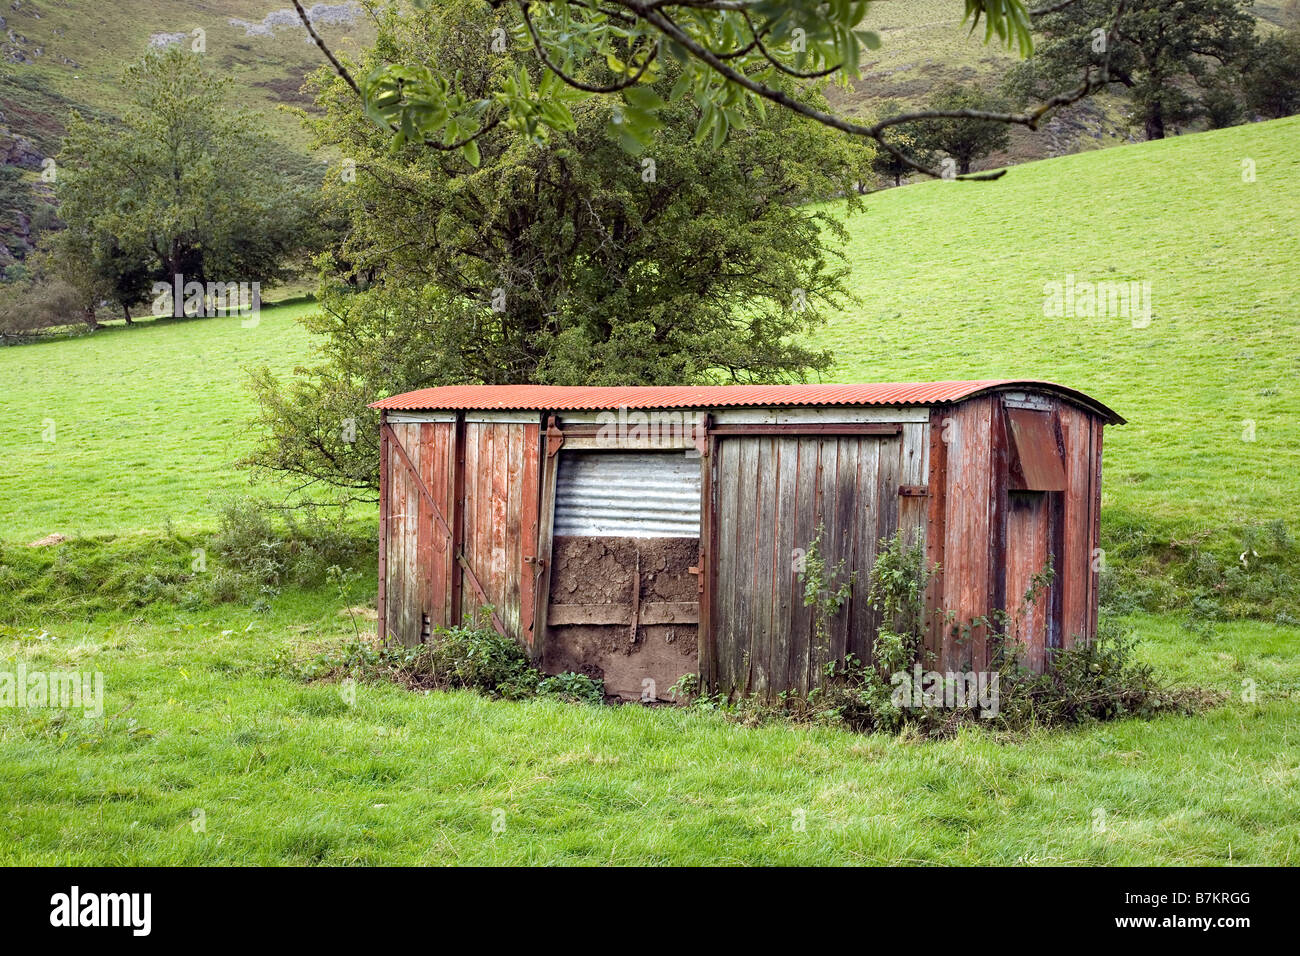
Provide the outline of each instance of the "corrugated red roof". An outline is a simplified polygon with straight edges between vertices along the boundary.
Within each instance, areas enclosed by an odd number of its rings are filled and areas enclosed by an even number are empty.
[[[1048,382],[1028,380],[981,380],[916,383],[823,384],[702,386],[644,386],[576,387],[536,385],[465,385],[428,388],[392,396],[373,403],[371,407],[390,410],[483,410],[592,411],[620,409],[701,409],[733,407],[920,406],[954,403],[985,392],[1022,388],[1053,393],[1099,413],[1113,422],[1123,423],[1122,417],[1084,393]]]

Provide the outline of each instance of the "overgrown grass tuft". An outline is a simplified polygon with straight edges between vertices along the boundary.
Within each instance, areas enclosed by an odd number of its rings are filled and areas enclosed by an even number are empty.
[[[477,618],[468,617],[460,627],[436,629],[428,642],[408,647],[389,641],[381,643],[359,637],[301,663],[288,658],[280,661],[283,672],[308,681],[338,679],[395,682],[415,691],[470,689],[490,697],[509,700],[548,696],[579,703],[600,704],[605,698],[603,681],[574,673],[546,676],[533,667],[521,646],[515,640],[498,634],[490,623],[490,609],[481,609]]]
[[[362,575],[351,569],[374,567],[374,532],[321,511],[281,512],[254,498],[228,500],[218,517],[215,534],[189,534],[170,529],[139,534],[78,537],[38,547],[0,543],[0,622],[14,624],[34,621],[89,620],[101,614],[130,613],[159,605],[195,610],[234,602],[265,611],[269,601],[285,587],[313,589],[345,576],[350,586]]]

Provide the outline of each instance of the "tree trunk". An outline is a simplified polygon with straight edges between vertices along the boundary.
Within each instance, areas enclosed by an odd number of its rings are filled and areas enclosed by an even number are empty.
[[[1145,118],[1145,133],[1147,140],[1163,139],[1165,135],[1164,119],[1161,105],[1157,102],[1150,105],[1147,110]]]
[[[95,307],[93,305],[83,309],[83,320],[90,329],[94,330],[99,328],[99,324],[97,320]]]
[[[968,175],[971,171],[971,156],[962,156],[959,161],[959,175]]]
[[[125,303],[121,304],[125,322],[128,326],[134,323],[128,307]]]

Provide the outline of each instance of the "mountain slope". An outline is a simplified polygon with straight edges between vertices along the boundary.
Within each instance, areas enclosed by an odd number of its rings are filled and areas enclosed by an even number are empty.
[[[861,304],[825,330],[840,362],[836,377],[843,381],[1015,377],[1051,379],[1091,392],[1129,419],[1129,424],[1107,430],[1102,537],[1193,549],[1198,535],[1250,537],[1249,527],[1284,520],[1295,534],[1300,472],[1300,223],[1300,117],[1022,164],[995,183],[929,182],[887,191],[869,199],[866,212],[853,218],[847,253]],[[1049,316],[1045,286],[1077,281],[1150,283],[1151,322],[1118,315]]]
[[[68,113],[73,109],[105,116],[120,114],[124,99],[120,81],[124,68],[154,45],[173,43],[193,44],[200,39],[212,67],[233,80],[234,100],[258,113],[282,144],[297,152],[307,151],[308,139],[296,117],[278,107],[310,105],[300,91],[306,76],[323,65],[323,58],[308,38],[291,5],[276,0],[116,0],[107,4],[82,0],[14,0],[0,20],[0,165],[19,172],[20,183],[8,182],[0,207],[0,270],[30,250],[43,215],[41,208],[50,188],[39,180],[42,160],[57,153]],[[373,41],[373,27],[359,5],[346,2],[315,4],[309,8],[315,25],[332,46],[345,55]]]

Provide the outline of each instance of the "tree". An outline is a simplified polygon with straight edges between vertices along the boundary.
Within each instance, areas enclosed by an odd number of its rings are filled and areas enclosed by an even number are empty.
[[[328,181],[332,200],[348,211],[350,230],[338,249],[323,260],[322,312],[308,322],[323,343],[323,362],[284,385],[264,370],[254,380],[268,437],[252,460],[262,467],[363,490],[373,487],[377,458],[364,404],[386,393],[449,383],[647,384],[800,380],[828,369],[831,356],[812,337],[829,311],[847,301],[833,244],[846,238],[838,215],[815,201],[849,194],[865,174],[865,159],[849,140],[782,110],[733,130],[725,141],[697,143],[692,134],[699,111],[692,101],[667,108],[669,123],[650,137],[641,156],[629,156],[607,132],[620,123],[617,103],[597,98],[572,104],[573,129],[532,144],[499,127],[478,138],[476,165],[457,151],[428,150],[410,140],[394,152],[388,134],[359,114],[344,82],[332,81],[321,89],[317,136],[350,161],[345,174]],[[480,0],[447,0],[434,17],[386,16],[381,22],[376,49],[360,67],[367,70],[385,58],[440,62],[477,96],[514,67],[509,55],[482,56],[483,40],[501,20]],[[342,441],[339,423],[346,417],[358,422],[356,443]],[[374,276],[368,288],[357,293],[347,279]]]
[[[888,140],[896,149],[872,148],[869,155],[872,170],[877,176],[898,186],[902,184],[903,178],[915,172],[913,162],[926,167],[933,165],[935,158],[933,152],[920,142],[916,124],[893,126],[887,133]],[[877,109],[877,116],[884,117],[896,115],[903,109],[897,101],[887,100]],[[867,146],[874,147],[874,143]]]
[[[1271,34],[1260,41],[1243,76],[1246,104],[1251,111],[1266,118],[1279,118],[1300,113],[1300,27],[1283,32]]]
[[[81,302],[81,312],[86,323],[93,328],[98,327],[97,312],[100,303],[107,301],[116,303],[128,325],[132,322],[131,307],[148,298],[152,283],[151,273],[147,263],[123,249],[115,237],[102,233],[95,235],[79,223],[64,228],[43,238],[38,257],[42,271],[60,279],[77,292]]]
[[[206,71],[201,56],[175,47],[152,51],[128,69],[123,83],[131,96],[120,126],[73,116],[60,158],[59,209],[77,243],[103,265],[124,309],[142,300],[131,277],[146,267],[152,279],[170,283],[176,275],[185,280],[272,283],[288,275],[288,259],[300,247],[303,219],[312,209],[308,193],[279,174],[266,138],[251,115],[224,102],[229,82]]]
[[[870,140],[918,172],[941,175],[900,150],[886,132],[924,116],[998,121],[1034,129],[1051,111],[1078,101],[1109,82],[1105,71],[1084,72],[1064,89],[1020,113],[912,113],[884,118],[868,126],[836,115],[802,97],[785,80],[832,77],[845,82],[858,77],[862,51],[879,48],[880,36],[862,27],[868,4],[862,0],[614,0],[484,0],[501,17],[489,43],[501,52],[510,46],[531,51],[544,68],[540,79],[522,62],[501,74],[494,86],[476,91],[465,89],[457,73],[438,61],[389,60],[356,80],[316,33],[300,0],[292,1],[310,36],[362,102],[368,116],[401,143],[417,142],[432,150],[459,151],[475,163],[479,138],[502,126],[533,141],[573,129],[572,102],[620,96],[618,140],[634,153],[667,121],[666,107],[690,101],[699,107],[698,134],[723,140],[730,130],[750,120],[769,103],[845,133]],[[1026,55],[1032,50],[1031,14],[1022,0],[966,0],[964,23],[985,24],[985,43],[994,38]],[[677,77],[666,99],[646,91],[671,69]],[[413,0],[420,9],[432,8],[434,0]]]
[[[1006,149],[1010,143],[1010,129],[1006,124],[987,121],[940,118],[917,123],[915,136],[919,146],[926,150],[946,154],[956,161],[958,175],[970,174],[972,162],[999,150]],[[1000,101],[976,88],[965,88],[950,83],[932,96],[926,104],[929,109],[939,112],[953,112],[968,109],[974,111],[998,111],[1004,107]]]
[[[1216,65],[1240,63],[1254,44],[1254,19],[1247,10],[1254,0],[1132,0],[1118,5],[1115,0],[1075,0],[1070,4],[1034,19],[1034,29],[1043,35],[1031,59],[1014,70],[1008,84],[1022,95],[1035,99],[1080,71],[1107,72],[1109,87],[1122,89],[1132,102],[1134,121],[1142,123],[1147,139],[1162,139],[1169,124],[1188,121],[1202,110],[1196,91],[1210,87]]]

